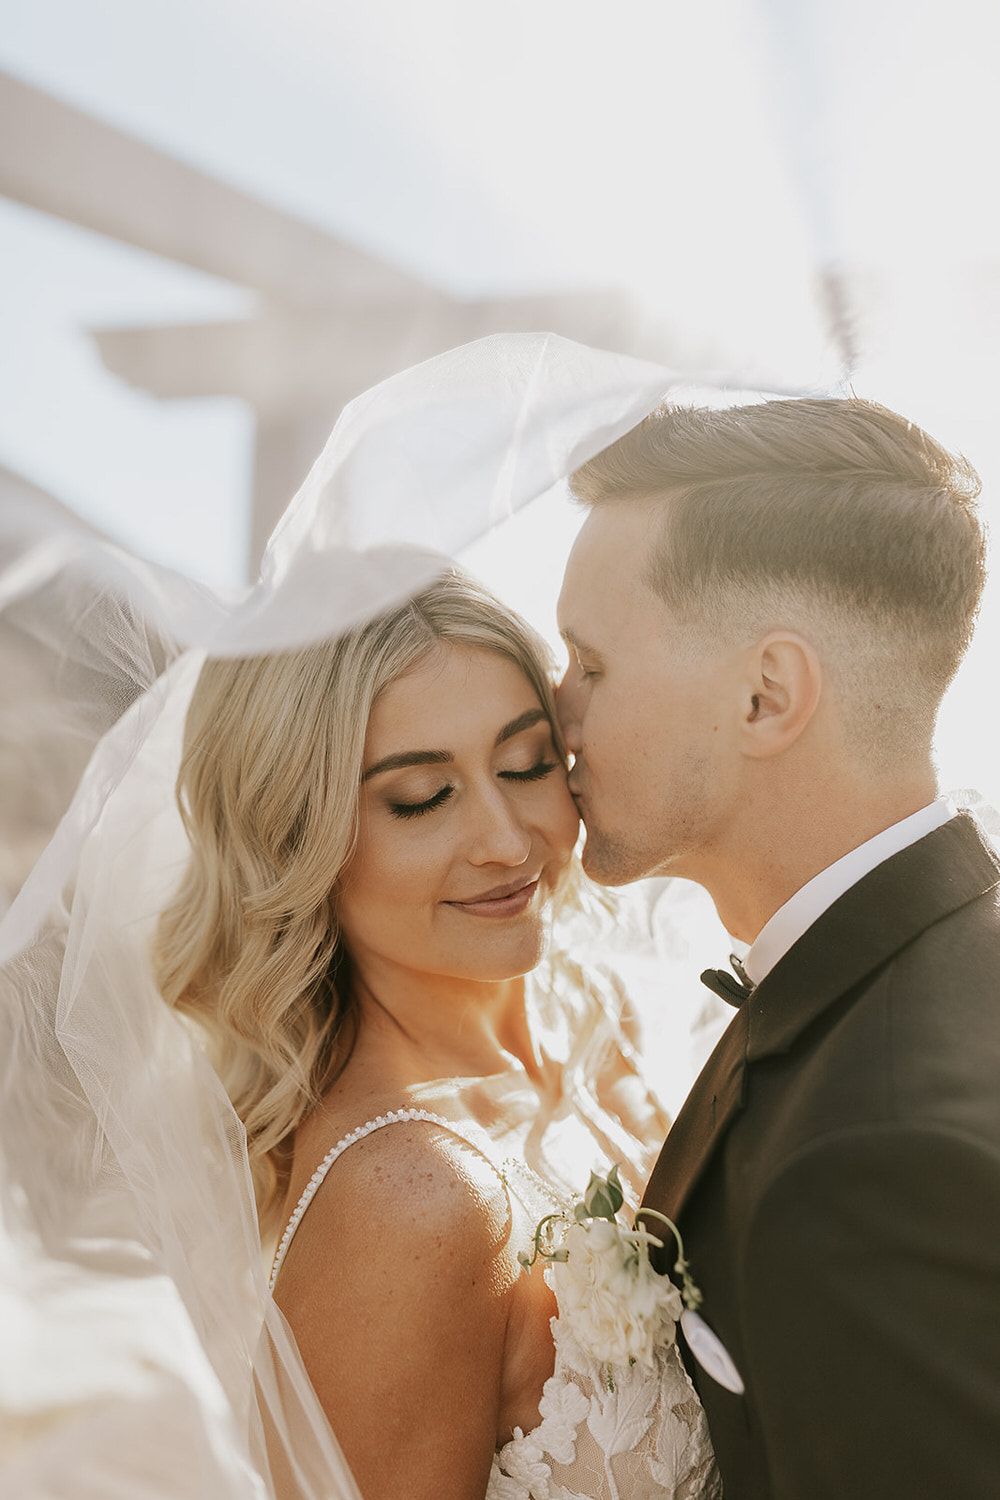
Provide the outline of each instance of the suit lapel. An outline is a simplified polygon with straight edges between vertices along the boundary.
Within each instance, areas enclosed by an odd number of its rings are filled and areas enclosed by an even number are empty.
[[[1000,884],[1000,862],[972,817],[964,812],[873,869],[824,912],[759,985],[747,1003],[749,1025],[748,1062],[788,1051],[802,1032],[835,1001],[852,990],[929,927]]]
[[[972,817],[963,813],[871,871],[827,910],[789,951],[741,1007],[706,1064],[671,1129],[647,1187],[642,1203],[677,1221],[730,1124],[746,1100],[746,1068],[765,1057],[788,1050],[803,1030],[836,1000],[847,994],[915,937],[948,914],[1000,885],[1000,863]]]
[[[746,1058],[748,1038],[747,1012],[744,1006],[738,1011],[707,1062],[672,1127],[655,1166],[643,1199],[643,1204],[665,1214],[675,1222],[718,1142],[744,1103]],[[647,1226],[656,1233],[656,1221],[650,1220]]]

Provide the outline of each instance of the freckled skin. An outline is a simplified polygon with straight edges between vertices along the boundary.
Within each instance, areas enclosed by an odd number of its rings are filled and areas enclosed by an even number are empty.
[[[543,898],[554,888],[570,857],[580,823],[545,719],[495,748],[498,729],[539,704],[533,689],[515,662],[483,649],[447,644],[388,687],[376,702],[370,720],[365,753],[366,766],[400,750],[445,748],[455,754],[452,764],[415,766],[384,773],[362,787],[359,846],[342,883],[337,910],[354,962],[379,974],[381,982],[401,969],[450,979],[499,980],[527,972],[538,962],[544,947]],[[517,921],[493,922],[475,919],[448,905],[538,873],[543,887],[532,907]],[[428,799],[447,784],[455,789],[444,804],[419,817],[399,819],[391,807]],[[538,781],[518,781],[511,778],[545,762],[554,769]]]
[[[447,750],[449,763],[395,768],[363,782],[358,849],[337,891],[337,908],[362,1001],[362,1029],[348,1068],[296,1134],[289,1208],[334,1140],[365,1119],[399,1105],[413,1084],[486,1076],[500,1065],[524,993],[518,977],[535,966],[545,946],[548,899],[572,855],[580,822],[545,718],[497,745],[498,730],[539,706],[534,690],[516,664],[488,650],[449,645],[436,650],[381,695],[370,718],[364,765],[413,750]],[[495,1445],[539,1423],[538,1400],[555,1361],[549,1326],[555,1302],[540,1273],[522,1274],[515,1255],[534,1227],[482,1157],[433,1125],[407,1123],[371,1133],[336,1161],[299,1227],[276,1283],[276,1297],[296,1336],[313,1384],[366,1500],[439,1500],[443,1474],[451,1500],[482,1500]],[[539,891],[522,913],[497,919],[466,914],[450,905],[537,875]],[[398,807],[434,802],[445,786],[450,793],[424,814],[400,817]]]

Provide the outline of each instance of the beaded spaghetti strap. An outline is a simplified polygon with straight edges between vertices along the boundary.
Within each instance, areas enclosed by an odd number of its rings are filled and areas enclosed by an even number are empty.
[[[377,1116],[343,1136],[331,1149],[320,1163],[300,1197],[276,1250],[269,1280],[269,1289],[273,1292],[276,1278],[300,1222],[330,1168],[347,1148],[364,1137],[390,1124],[411,1121],[423,1121],[438,1125],[464,1141],[488,1160],[506,1185],[506,1173],[496,1165],[488,1148],[484,1150],[483,1141],[490,1144],[484,1131],[482,1141],[477,1141],[472,1134],[466,1134],[452,1122],[439,1115],[423,1109],[405,1108]]]

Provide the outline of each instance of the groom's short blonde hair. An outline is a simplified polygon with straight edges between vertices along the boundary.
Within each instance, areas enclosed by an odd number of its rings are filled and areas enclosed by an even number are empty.
[[[974,467],[899,415],[869,400],[772,400],[729,409],[663,407],[574,473],[572,490],[587,505],[662,498],[663,520],[643,573],[677,618],[696,628],[745,633],[783,627],[799,629],[814,641],[867,749],[881,753],[903,752],[929,740],[941,699],[969,643],[985,580],[985,536],[976,504],[981,485]]]

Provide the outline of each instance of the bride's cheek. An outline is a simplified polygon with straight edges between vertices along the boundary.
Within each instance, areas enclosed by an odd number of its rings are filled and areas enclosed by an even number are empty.
[[[442,872],[447,863],[442,847],[441,830],[427,828],[425,819],[414,819],[385,830],[378,847],[374,875],[377,884],[379,904],[391,907],[396,916],[403,918],[434,902],[444,879]]]
[[[549,812],[548,830],[550,843],[554,849],[564,853],[567,861],[575,845],[579,830],[579,814],[575,803],[569,791],[565,778],[562,778],[559,784],[553,787],[554,794]]]
[[[357,848],[345,873],[343,888],[352,904],[370,910],[392,905],[408,895],[412,901],[412,853],[407,847],[408,842],[395,827],[373,820],[361,829]]]

